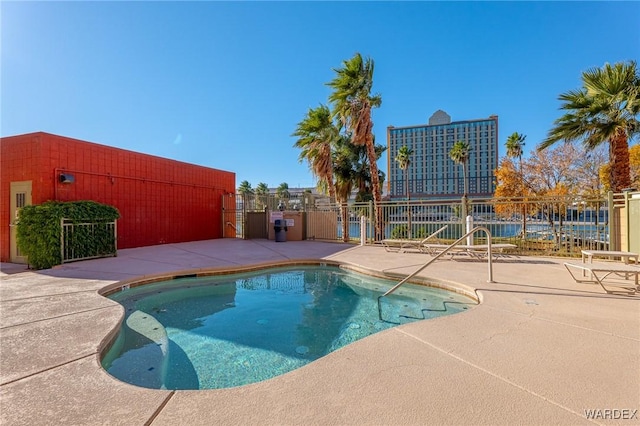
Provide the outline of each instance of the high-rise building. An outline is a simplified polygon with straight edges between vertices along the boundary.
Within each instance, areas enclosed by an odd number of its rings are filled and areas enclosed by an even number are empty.
[[[452,122],[450,115],[439,109],[430,118],[428,124],[401,127],[387,126],[387,153],[388,159],[387,192],[391,199],[406,198],[407,193],[405,173],[408,173],[409,191],[412,199],[429,198],[460,198],[464,191],[464,186],[462,166],[451,160],[449,153],[455,142],[460,140],[468,142],[470,146],[469,157],[467,164],[468,197],[492,197],[495,189],[494,172],[498,165],[498,115],[493,115],[488,118]],[[404,172],[395,160],[398,151],[402,146],[406,146],[413,151],[408,169]]]

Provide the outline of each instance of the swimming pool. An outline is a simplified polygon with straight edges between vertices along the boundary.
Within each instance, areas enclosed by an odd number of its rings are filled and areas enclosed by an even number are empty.
[[[120,333],[102,360],[103,367],[113,376],[123,381],[147,388],[168,389],[212,389],[233,387],[265,380],[298,368],[359,339],[403,323],[457,313],[477,304],[470,297],[444,290],[406,283],[393,294],[378,301],[378,297],[397,282],[369,276],[334,266],[322,265],[300,265],[272,268],[238,274],[180,278],[129,288],[108,296],[125,307],[125,317]]]

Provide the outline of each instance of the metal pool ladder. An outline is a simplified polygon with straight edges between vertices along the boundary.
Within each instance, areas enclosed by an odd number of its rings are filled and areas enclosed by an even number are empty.
[[[488,270],[488,283],[494,283],[493,277],[492,260],[492,246],[491,233],[487,227],[481,226],[477,226],[472,229],[432,258],[414,272],[410,274],[382,295],[377,298],[378,306],[379,318],[384,321],[382,318],[381,306],[380,302],[382,298],[387,296],[393,293],[402,285],[428,267],[432,263],[451,250],[467,237],[479,231],[484,231],[487,237],[487,248]]]

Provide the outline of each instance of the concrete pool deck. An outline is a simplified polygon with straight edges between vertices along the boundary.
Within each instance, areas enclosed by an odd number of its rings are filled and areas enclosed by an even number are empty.
[[[277,243],[272,241],[222,239],[121,250],[117,257],[82,261],[43,271],[27,271],[20,265],[2,264],[0,287],[0,425],[77,424],[188,425],[422,425],[426,424],[517,425],[640,424],[640,369],[640,295],[607,294],[596,284],[576,284],[563,266],[564,259],[533,257],[510,257],[493,263],[494,283],[489,283],[486,262],[439,259],[419,275],[475,288],[483,303],[463,313],[400,326],[358,341],[300,369],[266,381],[236,388],[204,391],[172,391],[137,388],[114,379],[100,367],[98,349],[118,326],[123,314],[121,306],[96,292],[107,285],[139,277],[187,270],[237,266],[297,259],[329,259],[397,276],[411,273],[429,259],[427,254],[386,252],[382,246],[356,246],[308,241]]]

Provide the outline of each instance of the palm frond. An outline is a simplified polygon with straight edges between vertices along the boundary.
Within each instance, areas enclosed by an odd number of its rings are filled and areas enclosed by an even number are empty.
[[[640,111],[640,79],[635,60],[625,63],[621,62],[613,65],[606,63],[603,67],[587,69],[582,75],[582,88],[560,94],[559,99],[562,103],[560,109],[568,112],[555,120],[554,125],[537,149],[542,150],[561,140],[568,142],[581,141],[587,150],[591,150],[608,141],[610,148],[610,154],[613,165],[611,169],[611,188],[619,191],[629,180],[628,154],[622,147],[628,146],[628,139],[637,135],[640,130],[638,115]]]

